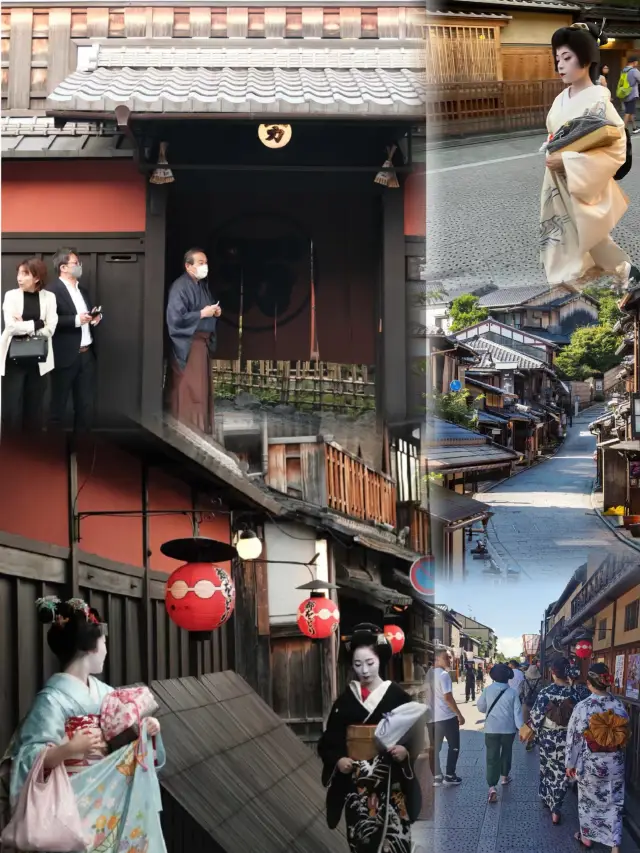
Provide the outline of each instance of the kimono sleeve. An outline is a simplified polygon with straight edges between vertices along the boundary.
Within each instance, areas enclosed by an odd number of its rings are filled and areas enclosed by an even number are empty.
[[[583,744],[583,735],[589,725],[588,714],[583,702],[580,702],[575,708],[570,719],[567,731],[567,736],[565,754],[565,764],[567,769],[577,768],[582,750]]]
[[[64,741],[66,716],[64,708],[49,691],[43,690],[36,698],[34,704],[20,728],[12,757],[11,780],[11,800],[14,805],[36,758],[49,745],[59,746]]]
[[[323,763],[322,781],[324,786],[328,785],[336,765],[340,758],[347,756],[347,728],[348,722],[345,715],[341,711],[339,698],[334,704],[328,719],[326,728],[318,743],[318,753]]]
[[[187,289],[179,278],[171,287],[168,300],[166,315],[167,325],[169,333],[172,338],[183,338],[188,339],[192,338],[196,331],[200,321],[200,310],[192,310],[189,304]]]
[[[620,131],[620,138],[607,146],[582,153],[574,152],[566,152],[562,155],[567,181],[567,186],[570,194],[581,201],[590,204],[597,202],[616,173],[626,160],[627,143],[622,121],[609,101],[607,105],[606,118],[617,126]]]

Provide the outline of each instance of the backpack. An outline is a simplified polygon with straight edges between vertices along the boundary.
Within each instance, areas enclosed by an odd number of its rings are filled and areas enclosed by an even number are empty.
[[[617,87],[616,92],[617,99],[624,100],[631,94],[632,88],[628,78],[628,74],[626,70],[623,70],[620,76]]]
[[[541,677],[532,682],[528,679],[525,680],[525,685],[523,699],[523,703],[531,708],[534,705],[538,690],[538,686],[541,680]]]
[[[626,142],[626,155],[625,162],[614,175],[614,180],[619,181],[623,179],[628,174],[632,167],[632,144],[629,130],[625,126]]]

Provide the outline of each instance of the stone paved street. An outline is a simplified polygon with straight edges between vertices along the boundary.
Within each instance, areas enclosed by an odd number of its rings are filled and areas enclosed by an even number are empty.
[[[604,411],[602,406],[593,406],[575,418],[561,449],[557,455],[507,480],[491,491],[483,492],[478,498],[490,505],[494,513],[488,528],[489,543],[498,565],[504,572],[510,571],[523,580],[562,575],[568,577],[587,560],[589,551],[623,547],[593,511],[591,495],[595,466],[592,456],[595,449],[595,438],[588,432],[588,424]],[[482,561],[468,560],[467,565],[470,578],[481,576],[484,566]]]
[[[480,730],[483,718],[474,703],[464,704],[464,687],[454,684],[454,695],[465,717],[458,771],[464,782],[459,787],[433,789],[427,759],[420,759],[418,772],[427,797],[433,800],[431,808],[425,808],[425,820],[418,821],[413,830],[414,853],[565,853],[582,850],[572,837],[578,828],[576,794],[570,791],[566,797],[563,823],[558,827],[552,825],[550,816],[538,798],[538,762],[537,749],[529,753],[517,741],[514,747],[513,783],[507,787],[499,786],[499,802],[490,806],[487,802],[488,787],[485,780],[484,737]],[[639,848],[629,836],[625,836],[621,853],[638,853]],[[446,746],[442,750],[441,761],[446,759]],[[595,845],[593,850],[604,851],[608,849]]]
[[[544,157],[538,150],[546,135],[542,131],[538,136],[430,150],[427,154],[428,197],[427,201],[428,277],[438,280],[483,284],[492,283],[500,287],[517,285],[546,283],[538,257],[538,226],[540,193],[544,169]],[[632,202],[613,237],[639,262],[640,254],[640,135],[633,137],[634,167],[621,184]]]

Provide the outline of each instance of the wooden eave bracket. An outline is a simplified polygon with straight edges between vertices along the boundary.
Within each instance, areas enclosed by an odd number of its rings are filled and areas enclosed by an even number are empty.
[[[138,141],[135,136],[130,125],[131,113],[130,109],[125,105],[118,105],[115,109],[116,126],[119,133],[123,135],[131,142],[133,153],[133,159],[137,166],[140,162],[140,151]]]

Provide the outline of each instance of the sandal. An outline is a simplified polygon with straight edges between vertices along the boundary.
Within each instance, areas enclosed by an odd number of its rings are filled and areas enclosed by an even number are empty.
[[[555,826],[560,826],[562,817],[560,812],[552,811],[552,824]]]
[[[588,843],[588,844],[583,840],[580,832],[577,832],[574,836],[574,838],[581,846],[586,848],[589,849],[593,846],[592,842]]]
[[[509,775],[501,780],[501,784],[504,786],[509,785],[513,780],[513,778]]]
[[[497,791],[495,788],[491,788],[489,792],[488,801],[490,803],[496,803],[497,801]]]

